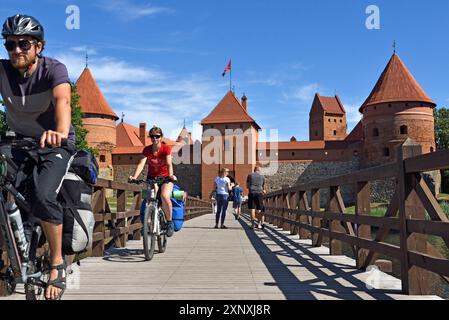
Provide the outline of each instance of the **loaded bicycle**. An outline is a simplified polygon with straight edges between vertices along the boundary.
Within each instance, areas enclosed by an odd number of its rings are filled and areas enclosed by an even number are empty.
[[[11,139],[0,142],[0,237],[4,241],[10,264],[5,268],[5,262],[1,259],[3,251],[0,245],[0,271],[6,269],[0,275],[0,281],[5,282],[7,291],[10,295],[15,292],[17,284],[24,284],[26,300],[39,300],[44,299],[45,290],[50,277],[50,253],[39,220],[31,215],[31,208],[28,200],[32,191],[30,176],[27,180],[24,194],[20,193],[14,186],[18,175],[20,171],[17,165],[13,162],[10,149],[23,150],[28,155],[26,161],[36,161],[34,155],[39,148],[39,142],[30,138],[24,138],[19,140]]]
[[[146,185],[146,205],[142,221],[143,225],[142,230],[144,254],[146,261],[153,260],[156,242],[157,240],[159,253],[164,253],[167,246],[167,235],[166,231],[167,223],[166,217],[162,207],[161,192],[161,186],[166,183],[173,181],[168,177],[158,177],[154,178],[150,178],[147,180],[131,180],[130,183],[141,184]],[[180,192],[174,192],[173,195],[176,199],[182,199],[183,193],[182,191]]]

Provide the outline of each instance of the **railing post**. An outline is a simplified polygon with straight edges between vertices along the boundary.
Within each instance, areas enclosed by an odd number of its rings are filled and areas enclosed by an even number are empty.
[[[319,189],[312,189],[311,192],[311,211],[316,212],[320,212],[320,194]],[[322,245],[318,242],[319,237],[319,233],[312,233],[312,244],[314,247]],[[315,216],[312,220],[312,225],[315,227],[320,228],[321,226],[321,219],[319,218],[315,218]]]
[[[369,182],[363,181],[365,182],[356,182],[356,199],[355,214],[356,216],[369,215],[370,213],[370,186]],[[358,238],[362,238],[366,239],[371,240],[371,227],[368,225],[356,225],[356,233]],[[369,250],[363,249],[356,247],[357,252],[356,261],[357,268],[361,269],[363,265],[367,258]]]
[[[299,199],[299,210],[304,211],[309,211],[310,209],[308,203],[307,195],[306,191],[300,191],[299,194],[300,194]],[[310,231],[304,228],[300,228],[299,231],[299,238],[302,239],[309,239],[310,237]],[[302,223],[307,224],[309,220],[308,221],[308,216],[302,213],[299,217],[299,221]]]
[[[331,212],[335,213],[340,211],[338,203],[337,194],[339,191],[339,186],[330,186],[330,199],[329,204],[327,209]],[[342,255],[342,243],[340,240],[336,240],[329,236],[329,243],[330,255]],[[345,231],[341,224],[341,221],[335,220],[329,220],[329,231],[334,232],[345,232]]]
[[[414,175],[405,173],[405,164],[404,160],[411,157],[417,156],[422,154],[422,146],[409,138],[402,145],[398,147],[398,170],[399,206],[400,232],[401,262],[401,272],[402,290],[405,294],[414,295],[422,295],[430,293],[429,280],[430,272],[414,266],[410,266],[408,251],[412,250],[427,254],[427,240],[425,235],[421,234],[410,234],[407,228],[407,219],[414,219],[425,220],[425,211],[414,189]]]
[[[0,260],[1,260],[5,263],[5,267],[4,265],[5,269],[7,265],[8,264],[6,252],[2,251],[2,250],[4,247],[4,242],[3,237],[1,232],[0,234]],[[6,282],[4,282],[0,280],[0,297],[9,295],[6,289]],[[3,272],[4,270],[0,268],[0,272]]]
[[[133,198],[134,196],[133,205],[133,209],[135,210],[139,210],[140,212],[140,207],[142,200],[142,193],[140,192],[133,192]],[[137,229],[133,231],[132,236],[132,240],[141,240],[141,234],[140,229]],[[133,224],[140,223],[140,215],[137,216],[135,216],[131,221],[132,226]]]
[[[104,254],[104,236],[105,228],[104,219],[99,220],[101,221],[96,221],[94,227],[94,233],[101,233],[103,236],[103,238],[93,243],[92,248],[92,257],[102,257]],[[94,214],[99,214],[104,215],[106,204],[105,206],[106,198],[106,189],[102,187],[94,192],[93,200],[93,210]]]

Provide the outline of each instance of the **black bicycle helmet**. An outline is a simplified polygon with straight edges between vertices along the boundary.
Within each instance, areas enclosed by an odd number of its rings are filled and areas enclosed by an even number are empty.
[[[14,35],[26,35],[34,37],[38,40],[43,41],[44,39],[44,28],[37,19],[31,16],[18,14],[7,18],[3,25],[2,34],[3,38]]]

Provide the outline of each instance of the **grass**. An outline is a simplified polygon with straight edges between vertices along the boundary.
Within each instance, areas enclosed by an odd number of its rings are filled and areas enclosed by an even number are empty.
[[[117,199],[114,197],[108,197],[107,200],[108,203],[111,210],[111,211],[115,212],[117,208]],[[132,197],[128,197],[126,201],[126,208],[127,210],[131,209],[131,208],[133,204],[133,199]]]
[[[387,209],[387,205],[389,204],[383,203],[371,203],[371,207],[370,216],[382,217],[385,216],[386,211]],[[346,208],[345,213],[351,214],[355,214],[355,206],[351,206]]]

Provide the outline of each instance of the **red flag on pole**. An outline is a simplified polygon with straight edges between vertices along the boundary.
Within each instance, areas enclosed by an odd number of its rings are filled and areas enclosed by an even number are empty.
[[[223,73],[222,74],[223,78],[224,77],[227,71],[230,70],[231,70],[231,60],[230,60]]]

